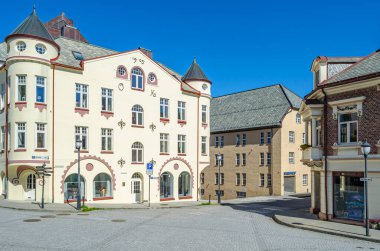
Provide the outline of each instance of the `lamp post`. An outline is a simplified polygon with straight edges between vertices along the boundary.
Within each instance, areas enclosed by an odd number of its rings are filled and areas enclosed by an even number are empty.
[[[218,172],[218,204],[221,204],[221,196],[220,191],[221,175],[220,168],[221,164],[220,166],[221,162],[220,164],[221,160],[221,155],[219,152],[216,157],[217,158]]]
[[[76,140],[76,146],[75,144],[78,154],[78,176],[77,181],[78,179],[77,187],[78,191],[77,192],[77,210],[80,210],[81,208],[81,187],[80,168],[80,150],[82,146],[82,141],[79,139]]]
[[[367,159],[369,152],[370,154],[371,145],[365,140],[363,144],[361,146],[361,150],[364,156],[365,161],[365,165],[364,180],[364,187],[365,211],[365,218],[366,232],[366,236],[370,236],[369,233],[369,224],[368,205],[368,183],[369,179],[368,178]]]

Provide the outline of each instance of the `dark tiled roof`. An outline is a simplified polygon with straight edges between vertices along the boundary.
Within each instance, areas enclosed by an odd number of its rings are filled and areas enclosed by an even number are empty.
[[[329,84],[342,81],[351,79],[368,75],[378,73],[380,73],[380,52],[376,52],[374,53],[352,65],[341,72],[330,78],[326,81],[321,83],[322,85],[325,84]]]
[[[286,88],[281,85],[275,85],[247,91],[214,98],[211,100],[211,132],[218,132],[265,127],[281,126],[282,119],[290,107],[299,108],[302,99]]]
[[[3,43],[0,43],[0,61],[5,61],[5,60],[7,56],[7,48],[6,48],[7,46],[5,42],[1,42]]]
[[[190,80],[204,80],[210,82],[211,82],[204,73],[198,64],[197,65],[196,59],[194,59],[190,67],[182,78],[183,81]]]
[[[355,63],[362,59],[364,57],[326,57],[327,61],[330,63]]]
[[[54,40],[44,25],[38,17],[35,10],[33,10],[33,12],[15,29],[10,35],[18,35],[16,34],[25,35],[31,35],[46,39],[47,40],[54,42]]]

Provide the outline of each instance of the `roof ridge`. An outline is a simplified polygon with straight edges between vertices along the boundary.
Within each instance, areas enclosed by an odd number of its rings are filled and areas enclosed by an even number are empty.
[[[220,96],[214,97],[211,99],[216,99],[224,97],[233,95],[247,92],[261,89],[273,87],[277,85],[281,85],[279,84],[273,84],[271,85],[258,87],[256,88],[246,90],[232,93],[226,94]]]
[[[285,96],[286,100],[287,100],[291,108],[295,108],[294,107],[292,103],[289,98],[284,89],[284,86],[281,84],[279,84],[280,88]]]

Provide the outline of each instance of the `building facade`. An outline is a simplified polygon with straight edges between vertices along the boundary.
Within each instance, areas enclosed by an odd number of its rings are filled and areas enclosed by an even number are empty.
[[[80,195],[87,201],[99,201],[113,203],[135,203],[147,201],[150,195],[151,202],[177,200],[197,200],[199,196],[199,176],[203,168],[209,164],[208,147],[204,148],[204,143],[208,144],[210,131],[209,114],[211,91],[211,82],[205,75],[195,60],[184,76],[180,75],[152,58],[152,52],[142,48],[124,52],[118,52],[90,44],[76,29],[71,30],[73,22],[63,14],[44,25],[34,11],[0,45],[0,56],[1,112],[0,117],[2,150],[0,156],[1,191],[9,200],[41,200],[42,180],[36,173],[36,166],[46,165],[53,168],[53,174],[45,181],[45,201],[63,203],[75,200],[78,193],[78,182],[82,185]],[[78,151],[75,147],[76,140],[81,142],[80,157],[81,179],[78,181]],[[146,173],[147,162],[154,164],[151,180]]]
[[[371,145],[371,151],[368,158],[368,166],[369,176],[372,180],[368,182],[369,188],[369,218],[380,218],[379,204],[380,200],[379,192],[380,186],[380,130],[379,126],[380,118],[380,53],[376,52],[364,58],[352,57],[317,57],[313,62],[311,70],[314,76],[314,90],[306,96],[300,111],[308,133],[307,141],[303,153],[302,160],[304,164],[311,167],[312,173],[312,184],[311,211],[319,215],[321,219],[347,222],[357,224],[363,224],[364,218],[364,183],[361,179],[364,175],[364,159],[361,149],[361,145],[366,139]]]
[[[211,135],[210,148],[211,164],[201,174],[201,191],[203,199],[216,199],[220,181],[221,199],[227,199],[271,195],[282,195],[292,193],[310,193],[310,168],[305,166],[300,162],[301,156],[300,148],[302,144],[304,133],[304,125],[298,112],[302,99],[280,84],[215,98],[211,102]],[[220,167],[221,171],[219,177],[219,169],[216,155],[221,153]]]

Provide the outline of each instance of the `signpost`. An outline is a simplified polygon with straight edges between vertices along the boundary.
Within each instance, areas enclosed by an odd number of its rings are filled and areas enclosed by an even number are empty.
[[[50,177],[52,173],[52,167],[46,167],[46,166],[45,162],[42,166],[38,166],[36,167],[37,171],[37,174],[43,178],[42,185],[42,195],[41,204],[41,208],[44,208],[44,200],[45,176]]]
[[[149,191],[148,195],[149,193],[148,200],[148,205],[150,208],[150,187],[151,179],[151,175],[153,175],[153,159],[151,162],[147,163],[147,165],[146,172],[149,177]]]

